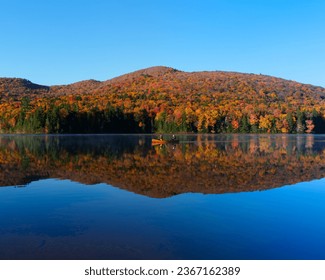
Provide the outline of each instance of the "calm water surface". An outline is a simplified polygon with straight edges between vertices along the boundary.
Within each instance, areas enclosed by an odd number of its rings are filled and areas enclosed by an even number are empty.
[[[151,136],[146,135],[40,136],[15,136],[5,135],[0,137],[0,259],[325,259],[325,178],[325,135],[201,135],[179,136],[180,143],[175,145],[151,146]]]

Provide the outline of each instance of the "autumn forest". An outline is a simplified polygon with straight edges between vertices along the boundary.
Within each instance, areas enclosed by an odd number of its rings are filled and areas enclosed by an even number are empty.
[[[24,79],[12,78],[0,78],[0,133],[164,133],[179,132],[218,133],[325,133],[325,88],[303,84],[269,76],[216,71],[212,72],[185,72],[167,67],[151,67],[102,82],[90,80],[62,86],[41,86]]]

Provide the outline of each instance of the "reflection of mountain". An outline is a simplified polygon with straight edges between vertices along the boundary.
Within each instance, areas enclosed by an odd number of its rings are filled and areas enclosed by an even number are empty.
[[[184,136],[183,142],[176,146],[151,147],[149,138],[142,136],[75,136],[69,137],[59,136],[9,136],[0,138],[0,186],[17,185],[23,185],[35,180],[45,178],[55,178],[68,179],[86,184],[92,184],[103,182],[137,193],[153,197],[165,197],[188,192],[211,193],[223,193],[261,190],[268,189],[324,177],[325,173],[325,142],[321,142],[322,138],[311,135],[303,136],[258,136],[228,135],[220,136],[216,139],[211,136],[200,135],[196,136]]]

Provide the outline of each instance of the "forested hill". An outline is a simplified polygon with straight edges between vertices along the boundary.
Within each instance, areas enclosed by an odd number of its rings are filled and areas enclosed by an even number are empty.
[[[99,133],[122,132],[156,132],[249,133],[316,133],[325,132],[324,118],[325,114],[325,88],[303,84],[269,76],[220,71],[206,72],[185,72],[167,67],[151,67],[102,82],[93,80],[82,81],[74,84],[58,86],[42,86],[23,79],[0,78],[0,131],[26,133],[34,132],[47,133]]]

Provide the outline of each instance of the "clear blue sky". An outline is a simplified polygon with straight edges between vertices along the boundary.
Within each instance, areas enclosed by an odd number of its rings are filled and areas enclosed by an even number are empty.
[[[220,70],[266,74],[325,87],[325,0],[259,0],[196,0],[110,0],[31,0],[27,1],[11,0],[0,0],[0,77],[17,77],[26,78],[36,83],[49,85],[69,83],[91,78],[99,80],[105,80],[132,71],[147,67],[159,65],[170,66],[184,71]]]

